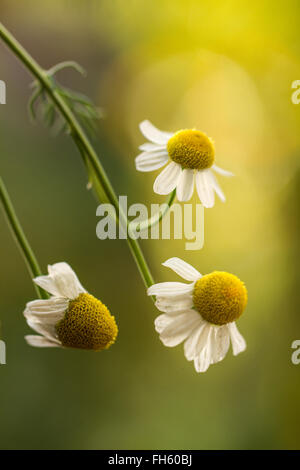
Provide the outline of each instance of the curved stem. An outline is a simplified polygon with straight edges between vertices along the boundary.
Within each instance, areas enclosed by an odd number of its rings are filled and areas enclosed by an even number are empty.
[[[161,205],[159,211],[151,217],[138,223],[130,222],[130,230],[140,232],[144,231],[149,228],[154,226],[161,221],[164,216],[166,215],[173,203],[175,199],[176,195],[176,188],[169,196],[166,202]]]
[[[0,176],[0,199],[10,227],[13,234],[16,240],[16,242],[25,260],[30,274],[32,278],[42,275],[38,262],[33,252],[25,235],[21,225],[18,219],[12,203],[3,181]],[[45,299],[49,298],[48,294],[42,289],[39,286],[35,285],[36,290],[38,295],[40,299]]]
[[[109,201],[116,209],[119,215],[120,222],[128,229],[129,222],[127,216],[119,205],[118,199],[95,151],[76,117],[68,105],[55,88],[54,84],[49,78],[47,72],[41,68],[37,62],[33,58],[4,26],[1,22],[0,25],[0,36],[6,44],[40,83],[54,103],[70,127],[71,131],[71,135],[77,146],[79,140],[81,148],[79,148],[81,155],[83,150],[90,162],[97,179],[102,186],[105,193]],[[128,236],[127,241],[131,252],[135,260],[143,280],[146,287],[150,287],[154,282],[151,273],[138,242],[134,239]]]

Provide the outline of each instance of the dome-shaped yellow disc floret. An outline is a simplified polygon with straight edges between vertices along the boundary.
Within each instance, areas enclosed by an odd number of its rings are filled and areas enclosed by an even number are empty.
[[[106,306],[100,301],[91,295],[86,293],[82,293],[74,300],[70,301],[68,310],[67,310],[63,319],[56,324],[56,329],[59,339],[64,347],[97,350],[95,351],[106,349],[114,343],[118,333],[118,328],[114,318],[110,313]]]
[[[232,322],[239,318],[246,306],[247,302],[247,290],[244,284],[239,278],[232,274],[224,272],[215,271],[199,279],[195,284],[193,296],[194,305],[204,319],[213,324],[222,325]]]
[[[175,162],[181,165],[185,169],[190,169],[203,170],[211,167],[214,162],[215,152],[213,143],[209,137],[202,132],[195,130],[181,130],[174,134],[169,140],[167,144],[167,148],[170,158]]]

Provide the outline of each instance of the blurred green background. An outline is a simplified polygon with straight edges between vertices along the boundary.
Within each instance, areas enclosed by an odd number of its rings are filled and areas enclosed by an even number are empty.
[[[215,140],[218,165],[236,173],[235,179],[218,178],[227,196],[227,203],[205,211],[205,245],[201,251],[184,251],[184,241],[142,241],[143,246],[157,282],[177,279],[160,264],[170,256],[180,256],[204,273],[218,269],[235,273],[246,283],[249,293],[249,306],[237,325],[249,344],[247,351],[236,358],[229,352],[225,360],[199,376],[184,358],[182,346],[170,350],[162,345],[153,326],[156,311],[144,288],[125,241],[101,241],[96,238],[96,205],[91,193],[86,190],[86,175],[80,158],[70,139],[63,136],[54,138],[43,125],[30,123],[26,108],[31,78],[9,51],[0,43],[0,78],[7,83],[7,104],[0,107],[0,172],[6,183],[25,230],[44,270],[47,264],[65,260],[75,269],[83,285],[108,305],[119,323],[119,338],[115,345],[106,352],[94,353],[66,350],[40,350],[29,347],[23,339],[30,332],[22,315],[25,303],[36,297],[32,283],[3,217],[0,213],[0,245],[1,249],[0,296],[2,335],[7,345],[7,365],[0,366],[0,447],[4,449],[52,448],[143,449],[226,449],[299,448],[300,391],[300,367],[291,363],[292,341],[300,338],[298,291],[299,237],[299,197],[300,107],[291,103],[291,82],[300,78],[299,1],[240,1],[159,0],[25,1],[1,0],[1,20],[45,68],[67,59],[77,60],[89,72],[86,80],[72,70],[61,72],[59,78],[62,83],[89,96],[105,110],[106,119],[100,120],[95,146],[118,194],[128,194],[129,202],[163,202],[151,192],[155,174],[137,174],[134,165],[138,145],[144,141],[138,130],[138,123],[146,117],[164,131],[197,126]]]

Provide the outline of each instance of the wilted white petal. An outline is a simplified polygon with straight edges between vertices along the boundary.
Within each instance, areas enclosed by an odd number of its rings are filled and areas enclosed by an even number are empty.
[[[190,361],[194,359],[197,353],[197,345],[199,341],[200,336],[201,336],[203,331],[206,327],[206,323],[203,319],[200,324],[195,329],[186,341],[185,340],[184,347],[184,353],[187,360]]]
[[[234,174],[233,173],[223,169],[219,167],[214,164],[215,165],[212,165],[211,169],[212,169],[217,173],[218,173],[223,176],[230,177],[234,176]]]
[[[60,262],[53,265],[49,265],[48,268],[49,276],[41,276],[34,279],[35,283],[46,290],[52,294],[60,297],[64,297],[70,299],[74,299],[78,297],[80,293],[86,292],[79,281],[75,273],[72,269],[68,264],[64,262]]]
[[[36,347],[61,347],[61,345],[59,342],[55,342],[48,339],[43,336],[35,335],[29,335],[25,336],[25,339],[29,345]]]
[[[30,309],[30,310],[42,313],[49,313],[53,311],[64,309],[68,308],[69,301],[66,299],[62,297],[61,298],[57,297],[52,297],[48,299],[39,299],[31,301],[30,301],[26,304],[26,308]]]
[[[178,181],[181,171],[181,166],[174,162],[172,162],[156,177],[153,188],[155,193],[162,195],[166,195],[173,191],[177,185]]]
[[[235,323],[236,322],[232,322],[227,325],[230,335],[232,346],[234,356],[235,355],[239,354],[239,353],[244,351],[246,348],[246,342],[242,335],[239,332]]]
[[[160,338],[164,345],[170,347],[174,347],[176,346],[186,339],[196,326],[201,322],[201,318],[199,314],[193,310],[174,317],[170,317],[172,321],[160,332]]]
[[[33,279],[35,283],[46,291],[54,296],[60,297],[61,295],[57,285],[51,277],[47,275],[42,275],[44,276],[39,276]]]
[[[202,277],[200,273],[192,266],[188,263],[177,257],[173,257],[162,263],[163,266],[171,268],[172,270],[184,279],[190,281],[195,281]]]
[[[191,293],[193,290],[193,284],[188,284],[177,282],[162,282],[164,283],[159,283],[155,284],[148,288],[147,293],[148,295],[169,296],[182,296],[180,295]]]
[[[209,367],[212,362],[212,344],[213,326],[209,326],[208,334],[206,340],[205,346],[202,348],[201,353],[196,356],[194,360],[194,362],[195,368],[197,372],[205,372]]]
[[[183,296],[171,297],[162,297],[158,296],[156,299],[155,305],[157,309],[169,315],[175,315],[179,313],[182,313],[188,309],[193,308],[193,302],[192,295],[184,294]]]
[[[224,359],[228,351],[230,343],[230,337],[227,325],[222,325],[224,326],[216,326],[214,327],[214,331],[212,335],[212,363],[216,363]]]
[[[209,208],[213,207],[214,205],[214,192],[208,175],[207,177],[207,170],[203,170],[205,171],[198,171],[196,174],[196,186],[199,198],[204,207]]]
[[[212,327],[212,325],[206,321],[202,319],[204,325],[202,329],[201,327],[201,333],[198,338],[195,351],[195,356],[199,356],[204,347],[206,346],[209,334]]]
[[[69,303],[68,299],[60,298],[53,297],[46,300],[37,300],[26,303],[26,308],[24,312],[24,317],[35,319],[39,321],[43,321],[43,319],[47,321],[51,318],[51,321],[58,321],[63,318],[64,314],[68,307]]]
[[[154,126],[150,121],[146,120],[142,121],[139,126],[142,133],[147,139],[154,143],[162,145],[162,144],[166,144],[168,140],[172,137],[173,133],[170,133],[161,131]]]
[[[44,321],[40,322],[32,319],[33,318],[27,318],[27,322],[30,328],[31,328],[38,333],[44,336],[50,340],[56,342],[58,342],[56,330],[55,328],[56,322],[49,320],[49,322]]]
[[[144,172],[153,171],[161,167],[166,164],[169,158],[167,152],[165,151],[158,151],[156,152],[144,152],[139,155],[135,160],[136,169],[139,171]]]
[[[157,317],[154,322],[155,326],[155,330],[159,333],[161,333],[172,321],[172,317],[168,316],[170,315],[162,314]]]
[[[160,145],[152,143],[148,143],[148,142],[139,146],[139,149],[143,151],[149,152],[163,150],[167,150],[167,149],[166,145]]]
[[[180,202],[184,202],[189,200],[192,197],[194,189],[194,170],[188,169],[184,169],[181,173],[179,179],[176,192],[177,198]]]

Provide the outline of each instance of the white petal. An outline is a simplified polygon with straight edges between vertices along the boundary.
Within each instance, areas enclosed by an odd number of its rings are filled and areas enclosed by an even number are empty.
[[[144,172],[153,171],[161,167],[166,164],[169,158],[167,152],[165,151],[158,151],[156,152],[144,152],[139,155],[135,160],[136,169],[139,171]]]
[[[205,348],[212,325],[206,321],[207,320],[202,319],[201,328],[201,332],[198,338],[197,345],[196,343],[195,350],[195,357],[200,355],[201,351]]]
[[[234,176],[234,174],[233,173],[223,169],[219,167],[214,164],[211,168],[217,173],[218,173],[223,176],[230,177]]]
[[[177,185],[180,176],[181,170],[181,166],[174,162],[171,162],[157,177],[154,183],[153,189],[155,193],[162,195],[166,195],[173,191]]]
[[[183,296],[171,297],[162,297],[158,296],[155,303],[156,307],[161,311],[170,315],[181,313],[193,307],[193,302],[192,295],[184,294]]]
[[[244,351],[246,348],[246,342],[242,335],[239,332],[235,323],[235,322],[227,324],[229,330],[232,346],[234,356],[235,355],[239,354],[239,353]]]
[[[60,298],[53,297],[46,300],[37,300],[26,303],[26,308],[24,312],[24,317],[29,318],[35,319],[38,321],[43,321],[43,319],[47,321],[50,319],[56,322],[63,318],[64,314],[68,307],[69,303],[68,299]]]
[[[25,336],[25,339],[29,345],[36,347],[61,347],[61,344],[58,342],[54,342],[48,339],[43,336],[35,335],[29,335]]]
[[[186,339],[196,326],[201,322],[201,318],[199,314],[193,310],[174,317],[170,317],[172,321],[160,332],[160,338],[164,345],[168,347],[174,347],[176,346]]]
[[[39,299],[31,301],[26,304],[26,308],[30,309],[30,310],[42,313],[49,313],[53,311],[64,309],[68,306],[69,302],[67,299],[63,298],[56,297],[52,297],[48,299]]]
[[[167,296],[181,296],[184,294],[188,294],[192,293],[194,285],[192,282],[192,284],[188,284],[177,282],[162,282],[164,283],[159,283],[155,284],[148,288],[147,293],[149,295],[156,295],[164,297]]]
[[[207,177],[207,170],[203,170],[205,171],[198,171],[196,174],[196,185],[199,198],[204,207],[209,208],[213,207],[214,205],[214,192],[209,177]]]
[[[162,314],[157,317],[154,322],[155,328],[155,330],[159,333],[161,333],[172,321],[172,317],[168,315],[164,314]]]
[[[223,325],[225,326],[216,326],[214,327],[214,331],[212,337],[212,363],[216,363],[224,359],[228,351],[230,343],[230,338],[229,331],[227,325]]]
[[[213,326],[209,326],[209,329],[205,345],[201,351],[202,352],[195,357],[194,362],[195,368],[197,372],[205,372],[209,367],[212,362],[212,344]]]
[[[147,139],[159,145],[166,144],[168,140],[172,137],[173,133],[169,133],[161,131],[154,126],[150,121],[146,120],[142,121],[139,126],[142,133]]]
[[[80,283],[75,273],[69,265],[64,262],[53,264],[48,266],[49,276],[40,276],[34,279],[35,283],[49,292],[53,295],[70,299],[74,299],[78,297],[80,293],[86,292]]]
[[[59,297],[61,296],[60,292],[54,281],[50,276],[46,275],[42,276],[40,276],[33,279],[35,283],[46,291],[54,296]]]
[[[194,187],[194,170],[188,169],[184,169],[181,173],[177,187],[176,196],[177,194],[177,199],[182,202],[188,201],[192,196],[193,195]]]
[[[56,323],[50,323],[43,321],[44,322],[39,322],[30,318],[31,319],[27,319],[27,323],[30,327],[31,328],[38,333],[44,336],[51,341],[55,342],[59,342],[56,331],[55,326]]]
[[[167,150],[167,149],[166,145],[160,145],[152,143],[148,143],[148,142],[139,146],[139,149],[143,151],[150,152],[154,151]]]
[[[212,171],[209,171],[207,172],[211,182],[211,184],[216,193],[222,202],[226,202],[226,198],[222,190],[217,181],[217,180]]]
[[[198,270],[197,270],[192,266],[188,263],[177,257],[173,257],[162,263],[163,266],[168,267],[173,270],[173,271],[184,279],[188,281],[195,281],[202,277]]]
[[[206,327],[206,323],[207,322],[203,321],[195,329],[190,336],[185,342],[184,347],[184,352],[185,356],[188,361],[193,360],[197,354],[197,345],[199,341],[200,336],[201,336],[203,331]]]

